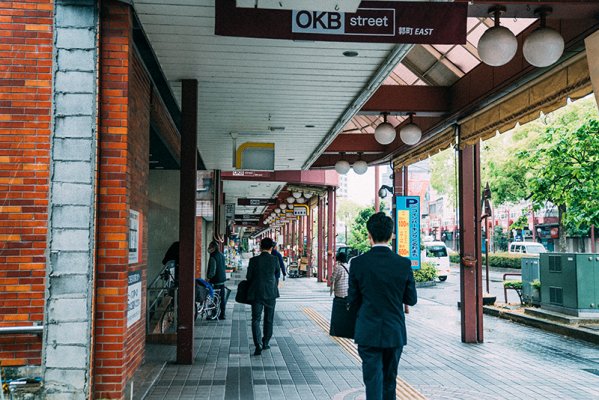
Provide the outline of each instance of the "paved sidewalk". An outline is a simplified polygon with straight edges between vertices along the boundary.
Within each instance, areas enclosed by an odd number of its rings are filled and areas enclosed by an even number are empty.
[[[305,312],[306,307],[328,321],[331,304],[327,286],[310,278],[286,280],[277,304],[272,348],[258,357],[251,355],[253,351],[250,324],[250,307],[234,303],[232,294],[226,321],[198,321],[196,327],[196,357],[194,366],[181,366],[169,362],[149,391],[146,399],[364,399],[364,394],[359,363],[348,350],[330,337],[310,314]],[[461,343],[459,313],[456,307],[435,302],[436,287],[419,289],[419,302],[407,317],[409,343],[404,350],[400,366],[400,378],[428,399],[599,399],[599,347],[594,345],[485,315],[485,343],[476,345]]]

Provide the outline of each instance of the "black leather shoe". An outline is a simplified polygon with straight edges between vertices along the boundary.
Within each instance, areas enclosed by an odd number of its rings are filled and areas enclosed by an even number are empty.
[[[256,347],[255,351],[253,355],[256,356],[257,356],[261,355],[262,351],[262,348],[260,347]]]
[[[270,346],[266,343],[264,343],[262,347],[263,351],[264,350],[270,349]]]

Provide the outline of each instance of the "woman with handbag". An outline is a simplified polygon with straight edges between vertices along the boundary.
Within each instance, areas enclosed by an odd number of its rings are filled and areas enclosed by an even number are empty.
[[[349,266],[347,263],[347,255],[344,253],[338,253],[336,257],[336,264],[329,281],[330,287],[330,293],[335,295],[333,304],[330,327],[330,335],[340,337],[353,338],[355,321],[355,310],[347,311],[348,282],[349,276]]]

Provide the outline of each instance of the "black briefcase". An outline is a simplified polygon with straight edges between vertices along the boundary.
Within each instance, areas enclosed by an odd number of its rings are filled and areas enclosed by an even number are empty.
[[[248,301],[248,297],[249,283],[247,280],[244,280],[239,282],[237,289],[235,300],[237,303],[246,304],[250,304],[252,303]]]
[[[329,334],[332,336],[342,337],[352,339],[354,338],[357,313],[356,306],[349,310],[347,310],[347,300],[344,298],[335,297],[333,301],[333,305],[332,309]]]

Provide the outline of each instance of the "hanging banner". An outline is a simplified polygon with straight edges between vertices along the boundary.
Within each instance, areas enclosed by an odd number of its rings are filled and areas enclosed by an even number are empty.
[[[280,10],[253,8],[236,8],[236,0],[217,0],[215,4],[215,35],[228,36],[296,40],[349,42],[406,43],[413,44],[466,44],[467,22],[467,3],[382,2],[378,1],[374,2],[363,1],[355,13],[303,10]]]
[[[244,206],[261,206],[272,205],[276,204],[276,199],[272,198],[238,198],[237,201],[237,205]]]
[[[420,258],[421,254],[420,247],[420,198],[417,196],[396,196],[396,250],[399,255],[410,259],[411,263],[413,269],[420,269]]]

